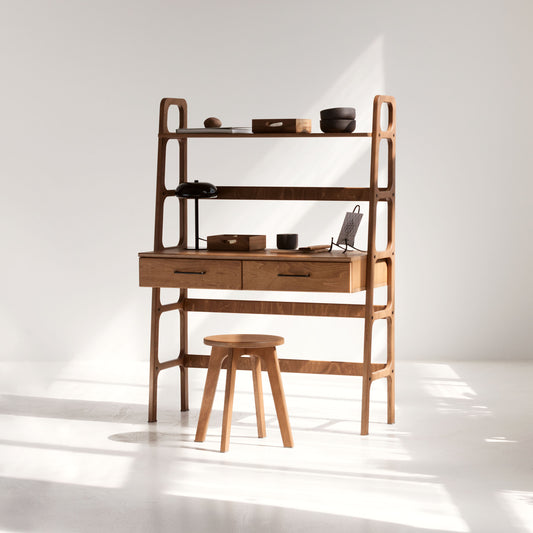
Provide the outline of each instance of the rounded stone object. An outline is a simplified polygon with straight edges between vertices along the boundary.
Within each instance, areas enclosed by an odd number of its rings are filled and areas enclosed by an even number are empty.
[[[208,118],[204,120],[204,127],[209,128],[217,128],[221,127],[222,123],[221,120],[216,117],[208,117]]]
[[[356,126],[356,120],[333,119],[335,120],[320,120],[320,126],[321,130],[325,133],[350,133],[354,131]]]
[[[326,109],[320,111],[320,117],[322,120],[343,119],[351,120],[355,119],[356,115],[355,108],[351,107],[339,107]]]

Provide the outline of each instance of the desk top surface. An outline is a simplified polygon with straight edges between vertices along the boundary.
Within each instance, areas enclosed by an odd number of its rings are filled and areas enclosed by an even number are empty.
[[[140,252],[139,257],[186,259],[204,259],[247,260],[264,261],[264,260],[287,261],[312,261],[335,262],[358,262],[364,260],[368,254],[357,251],[349,251],[344,253],[340,250],[327,251],[323,252],[303,252],[296,250],[285,250],[271,249],[251,251],[211,251],[204,249],[197,250],[191,249],[181,249],[177,247],[172,247],[161,250],[163,251]]]

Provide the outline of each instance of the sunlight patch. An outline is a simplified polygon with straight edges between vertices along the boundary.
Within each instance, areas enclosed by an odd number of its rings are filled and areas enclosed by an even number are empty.
[[[0,467],[0,476],[21,479],[71,484],[96,487],[117,488],[123,486],[127,478],[133,458],[124,456],[111,456],[104,453],[93,453],[37,448],[39,447],[17,446],[15,442],[13,445],[0,444],[0,453],[2,460]]]
[[[280,484],[280,476],[286,468],[240,468],[232,464],[224,465],[191,463],[186,473],[181,469],[172,479],[166,492],[170,495],[203,498],[212,500],[251,503],[320,513],[373,520],[432,530],[466,533],[469,529],[443,486],[437,483],[406,480],[386,476],[376,477],[354,474],[337,473],[329,475],[325,472],[316,473],[303,468],[287,468],[284,483]],[[260,484],[252,483],[252,479],[261,479]]]
[[[506,508],[508,508],[512,515],[515,519],[514,524],[509,524],[510,526],[514,525],[523,528],[523,532],[533,533],[533,492],[521,491],[502,491],[500,494],[504,501]]]

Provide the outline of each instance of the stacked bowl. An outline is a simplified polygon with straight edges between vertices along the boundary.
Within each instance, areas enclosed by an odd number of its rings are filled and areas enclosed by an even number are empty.
[[[356,126],[355,113],[355,108],[349,107],[338,107],[336,108],[331,108],[320,111],[320,128],[325,133],[350,133],[354,131]]]

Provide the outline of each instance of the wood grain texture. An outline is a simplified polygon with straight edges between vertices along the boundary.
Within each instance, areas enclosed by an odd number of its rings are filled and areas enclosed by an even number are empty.
[[[179,98],[164,98],[160,106],[157,160],[154,242],[153,252],[140,253],[140,276],[142,285],[152,287],[152,306],[150,355],[149,421],[155,421],[157,414],[157,377],[161,370],[180,365],[181,409],[188,409],[188,367],[207,368],[209,357],[188,354],[188,313],[192,311],[276,314],[364,318],[363,362],[314,361],[295,359],[279,360],[280,371],[362,376],[361,434],[367,434],[369,426],[370,390],[373,380],[387,378],[387,423],[395,423],[395,364],[394,343],[395,310],[395,190],[396,134],[396,103],[394,97],[379,95],[374,98],[372,132],[330,134],[318,133],[279,133],[222,135],[218,134],[175,134],[175,127],[187,128],[187,102]],[[168,141],[179,142],[179,184],[188,180],[188,164],[187,157],[188,139],[298,138],[315,139],[330,138],[365,138],[371,138],[369,187],[360,188],[324,187],[250,187],[219,186],[219,199],[238,200],[369,201],[367,253],[352,252],[345,254],[341,252],[313,254],[312,259],[318,271],[327,272],[333,262],[344,272],[348,269],[350,281],[347,290],[343,279],[343,293],[367,289],[365,305],[346,304],[194,299],[187,298],[187,287],[210,288],[233,288],[239,271],[239,289],[246,263],[250,261],[271,262],[271,270],[285,275],[280,263],[295,264],[290,267],[303,269],[309,265],[310,256],[301,252],[266,250],[260,254],[225,252],[205,256],[206,251],[188,250],[187,200],[173,198],[174,190],[165,186],[166,161]],[[162,276],[145,268],[144,259],[194,260],[199,267],[204,259],[210,262],[220,260],[227,267],[231,261],[236,263],[233,279],[226,279],[227,271],[212,276],[212,286],[192,281],[189,276],[202,277],[207,274],[167,274]],[[161,363],[158,356],[160,314],[175,309],[180,313],[180,352],[178,358]],[[176,247],[163,247],[163,224],[165,200],[179,202],[179,240]],[[387,319],[387,364],[376,364],[371,361],[373,323],[379,319]],[[387,201],[387,245],[384,251],[376,251],[377,203]],[[388,151],[386,187],[378,187],[379,154],[384,145]],[[180,287],[179,302],[162,305],[160,299],[160,287]],[[374,287],[387,284],[387,301],[385,306],[374,306]],[[168,125],[168,111],[171,106],[177,106],[179,111],[178,125]],[[237,368],[253,369],[249,358],[236,357]],[[380,125],[383,107],[388,109],[388,122],[384,130]],[[299,279],[316,278],[313,272],[298,272],[294,269],[287,274],[305,274]],[[293,282],[282,282],[283,290],[298,290]],[[166,270],[171,264],[160,262],[156,268]],[[263,283],[258,275],[250,279],[252,284]],[[311,284],[307,284],[311,293],[319,290]]]
[[[376,251],[376,239],[377,205],[382,193],[378,187],[379,157],[382,139],[386,139],[389,152],[387,161],[388,193],[389,204],[387,225],[388,235],[387,253],[392,257],[394,253],[394,206],[396,114],[396,106],[394,98],[379,95],[374,98],[371,156],[370,181],[370,191],[367,252],[366,263],[366,287],[375,287],[375,280],[378,261],[378,255]],[[374,290],[366,290],[366,302],[363,350],[363,371],[361,421],[361,435],[367,435],[369,431],[370,407],[370,390],[373,379],[371,367],[373,326],[375,321],[373,312],[374,304]],[[381,116],[383,105],[387,105],[389,117],[386,131],[381,129]],[[393,316],[394,308],[394,287],[389,286],[387,304]],[[394,387],[390,382],[394,377],[392,373],[388,387],[388,420],[393,419],[390,415],[390,404]],[[393,368],[394,352],[387,337],[387,348],[388,356]],[[388,272],[388,281],[394,280]]]
[[[147,257],[158,258],[181,259],[207,259],[248,260],[275,261],[279,260],[302,261],[318,261],[348,263],[364,263],[366,260],[366,253],[355,251],[344,253],[338,250],[334,250],[331,252],[322,252],[311,255],[297,250],[282,250],[272,249],[248,251],[244,252],[232,251],[213,251],[204,249],[198,250],[191,249],[189,250],[176,247],[168,247],[159,251],[141,252],[138,254],[140,258]]]
[[[264,350],[263,354],[255,353],[259,354],[266,365],[272,392],[274,403],[284,447],[294,447],[292,431],[290,426],[288,412],[281,375],[280,368],[275,348]]]
[[[297,119],[294,118],[290,119],[252,119],[252,129],[253,133],[266,133],[270,134],[275,133],[311,133],[312,123],[311,119]]]
[[[211,138],[224,139],[249,138],[247,139],[268,138],[332,138],[336,137],[357,138],[372,138],[372,132],[336,133],[320,133],[316,132],[306,133],[254,133],[250,134],[246,133],[224,134],[216,133],[181,133],[167,133],[159,134],[159,138],[172,139],[181,139],[185,138],[202,139]]]
[[[265,187],[255,186],[221,186],[217,188],[217,200],[278,200],[296,201],[300,200],[307,201],[368,201],[370,192],[368,188],[329,187],[277,187],[271,186]]]
[[[189,298],[184,304],[187,310],[191,312],[239,313],[248,314],[262,314],[285,315],[342,317],[351,318],[364,318],[365,306],[361,304],[347,304],[304,302],[293,302],[241,300],[195,299]],[[383,310],[385,306],[373,306],[376,312]]]
[[[264,438],[266,435],[266,426],[264,409],[263,392],[261,370],[261,359],[257,356],[252,356],[251,360],[253,381],[254,395],[258,433],[258,438]]]
[[[139,263],[140,286],[160,287],[262,290],[321,292],[356,292],[365,290],[367,281],[366,270],[366,254],[361,254],[344,257],[332,254],[325,257],[320,254],[288,253],[265,251],[235,252],[197,251],[189,250],[197,253],[144,253],[140,256]],[[387,265],[380,260],[375,266],[374,287],[385,286],[388,281]],[[252,258],[266,259],[266,261],[256,261]]]
[[[152,288],[151,315],[150,343],[149,386],[149,395],[148,422],[155,422],[157,419],[157,389],[159,369],[159,359],[158,355],[159,339],[159,333],[160,313],[159,309],[161,305],[160,298],[160,288]]]
[[[283,358],[279,359],[280,368],[282,372],[333,375],[356,376],[362,376],[363,372],[363,362],[327,361],[298,359]],[[183,365],[189,368],[208,368],[209,362],[209,356],[197,354],[186,354],[183,360]],[[252,370],[250,360],[245,358],[240,358],[238,364],[238,370]],[[383,370],[387,366],[383,363],[372,363],[370,367],[372,373]],[[223,363],[222,368],[226,368],[226,363]]]
[[[224,406],[223,414],[221,443],[220,452],[227,452],[229,448],[229,442],[231,427],[234,394],[238,356],[233,354],[233,349],[230,348],[228,358],[228,368],[226,372],[226,380]]]
[[[141,286],[160,287],[222,289],[241,289],[241,261],[202,260],[184,259],[166,259],[141,257],[139,270]]]
[[[240,251],[263,250],[266,248],[266,235],[246,235],[240,234],[238,235],[226,234],[220,235],[212,235],[207,237],[207,249],[211,251]]]
[[[220,452],[226,452],[229,448],[236,373],[241,361],[246,361],[252,371],[258,431],[258,437],[264,437],[266,433],[261,375],[263,366],[268,373],[275,407],[283,443],[287,447],[293,447],[293,439],[275,346],[284,341],[281,337],[262,335],[223,335],[203,338],[205,343],[212,346],[211,357],[204,356],[209,360],[208,368],[195,439],[196,442],[204,442],[206,435],[220,371],[225,362],[226,374],[226,381]],[[269,346],[264,344],[269,337],[275,343]],[[243,355],[252,355],[243,359]],[[247,347],[245,340],[250,341]]]
[[[286,261],[243,261],[243,289],[248,290],[334,292],[350,292],[351,280],[350,263],[332,263],[308,261],[304,262]]]
[[[180,289],[179,294],[179,299],[177,303],[180,307],[179,312],[180,321],[179,332],[180,354],[179,358],[183,360],[184,354],[188,353],[188,314],[184,306],[188,294],[187,289]],[[180,399],[181,403],[180,407],[181,411],[187,411],[189,407],[188,380],[188,370],[184,365],[180,365]]]
[[[208,369],[200,411],[195,439],[196,442],[203,442],[206,436],[208,425],[216,390],[219,375],[223,362],[229,355],[227,350],[216,347],[212,347],[211,355],[208,359]]]
[[[276,346],[280,345],[284,343],[284,338],[279,336],[259,334],[224,334],[222,335],[218,335],[208,336],[204,338],[204,344],[212,346],[231,348],[239,348],[243,350],[246,348],[258,348]]]
[[[166,172],[166,157],[169,138],[164,136],[170,133],[168,122],[168,114],[170,106],[177,106],[179,113],[178,124],[174,125],[183,128],[187,127],[187,104],[185,100],[180,98],[164,98],[161,102],[159,112],[159,133],[157,155],[156,188],[154,232],[154,251],[163,250],[163,229],[165,200],[168,196],[168,191],[165,184]],[[148,421],[155,421],[157,417],[157,379],[159,371],[169,366],[162,366],[158,360],[159,332],[159,320],[162,309],[160,298],[160,290],[157,286],[153,291],[152,304],[152,316],[150,350],[150,377],[149,410]],[[187,296],[186,290],[180,290],[179,310],[180,316],[180,353],[182,357],[188,350],[188,331],[187,314],[180,302]],[[180,234],[178,247],[187,247],[187,205],[186,201],[179,199],[179,214]],[[178,139],[179,151],[179,183],[187,181],[187,138]],[[180,365],[180,379],[181,411],[188,411],[188,369]]]

